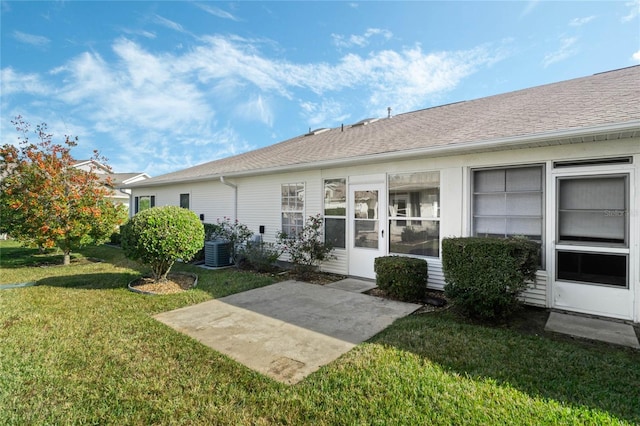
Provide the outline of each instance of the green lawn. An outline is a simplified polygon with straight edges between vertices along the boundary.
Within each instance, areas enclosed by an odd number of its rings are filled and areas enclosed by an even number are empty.
[[[282,385],[251,370],[150,318],[153,314],[271,283],[273,278],[228,270],[212,272],[181,264],[174,268],[196,272],[200,276],[198,288],[179,295],[146,296],[126,291],[126,284],[140,273],[139,267],[123,258],[120,250],[112,247],[86,248],[71,267],[52,266],[51,256],[38,256],[9,242],[0,242],[0,284],[37,281],[39,286],[0,290],[0,425],[51,424],[433,424],[640,424],[640,351],[517,331],[508,327],[486,327],[463,321],[451,311],[434,314],[414,315],[400,320],[383,332],[294,386]]]

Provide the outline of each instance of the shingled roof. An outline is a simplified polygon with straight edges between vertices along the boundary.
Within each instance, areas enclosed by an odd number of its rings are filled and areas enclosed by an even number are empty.
[[[215,178],[268,173],[276,171],[298,170],[403,158],[418,155],[447,155],[457,152],[471,152],[553,144],[586,142],[595,140],[640,137],[640,65],[584,77],[493,96],[415,111],[358,125],[347,125],[299,136],[270,146],[152,178],[131,186],[152,186],[176,182],[196,181]]]

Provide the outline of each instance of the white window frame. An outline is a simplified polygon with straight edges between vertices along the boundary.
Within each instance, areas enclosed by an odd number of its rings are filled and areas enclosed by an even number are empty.
[[[324,178],[323,181],[323,221],[324,227],[323,232],[325,233],[324,238],[326,244],[326,232],[327,228],[326,221],[328,219],[332,219],[343,220],[344,224],[344,234],[343,238],[344,242],[344,247],[332,247],[336,250],[346,250],[348,236],[347,235],[347,209],[348,187],[348,183],[347,178],[341,177],[336,177],[332,178]],[[325,198],[326,200],[327,181],[335,181],[340,180],[344,182],[344,192],[345,200],[344,215],[327,215],[326,212]]]
[[[140,199],[145,198],[149,198],[149,208],[151,208],[155,207],[156,196],[154,195],[140,195],[134,197],[134,214],[136,214],[141,211],[139,208]],[[144,209],[142,210],[146,210],[148,209]]]
[[[440,215],[442,199],[441,193],[442,183],[442,174],[440,170],[415,170],[413,171],[388,173],[386,177],[387,199],[387,207],[388,215],[387,219],[388,235],[386,241],[388,254],[425,258],[430,258],[439,259],[441,256],[441,229],[440,225],[441,219]],[[424,174],[438,174],[438,196],[437,215],[425,216],[417,217],[411,216],[411,212],[409,208],[410,204],[410,196],[408,192],[404,197],[399,197],[391,195],[392,187],[391,189],[390,177],[396,175],[401,175]],[[412,222],[437,222],[438,226],[438,256],[431,256],[420,254],[415,254],[396,252],[391,249],[392,228],[392,221],[402,221],[405,223],[404,227],[408,227],[412,226]],[[403,199],[405,203],[404,215],[398,215],[398,212],[393,210],[391,204],[393,199]]]
[[[292,238],[291,232],[292,228],[288,229],[285,229],[284,220],[285,215],[293,214],[294,215],[300,215],[300,225],[295,225],[295,229],[302,230],[305,219],[306,197],[306,186],[304,182],[295,182],[293,183],[282,183],[280,194],[281,199],[280,203],[281,213],[280,217],[281,221],[281,231]],[[295,185],[296,189],[296,195],[302,204],[302,209],[297,209],[297,202],[292,203],[294,208],[284,208],[285,206],[283,195],[285,185],[288,188]],[[289,207],[292,205],[290,196],[288,196],[286,206]],[[301,190],[297,188],[301,186]],[[291,192],[288,189],[287,192]]]
[[[558,238],[558,208],[559,198],[558,179],[584,178],[593,178],[611,176],[626,176],[625,187],[625,200],[627,211],[627,216],[625,240],[625,244],[610,244],[561,241],[556,240],[553,255],[554,268],[553,275],[555,281],[564,282],[571,282],[591,286],[610,287],[620,289],[630,289],[632,285],[632,279],[636,266],[634,262],[634,248],[631,242],[633,234],[633,224],[631,208],[635,199],[631,186],[635,178],[633,164],[625,165],[619,164],[615,165],[604,164],[593,166],[579,166],[553,169],[554,178],[555,206],[554,218],[556,222],[554,234],[554,239]],[[627,257],[626,286],[582,281],[574,281],[566,279],[557,279],[558,266],[557,252],[566,252],[597,253],[604,254],[623,255]]]

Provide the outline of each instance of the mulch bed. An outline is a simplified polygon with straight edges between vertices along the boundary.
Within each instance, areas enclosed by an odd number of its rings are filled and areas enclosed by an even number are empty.
[[[156,294],[160,295],[180,293],[189,290],[197,285],[197,276],[189,274],[179,273],[168,273],[166,281],[157,282],[148,277],[143,277],[136,280],[129,284],[129,288],[137,292],[147,294]]]

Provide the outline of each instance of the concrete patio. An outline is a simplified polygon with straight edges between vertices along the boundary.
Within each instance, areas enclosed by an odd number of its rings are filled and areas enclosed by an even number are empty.
[[[324,286],[295,281],[286,281],[156,315],[156,319],[251,368],[281,382],[292,384],[297,383],[305,377],[386,328],[394,321],[415,311],[421,305],[388,300],[359,293],[371,288],[371,282],[348,279],[328,286]]]

